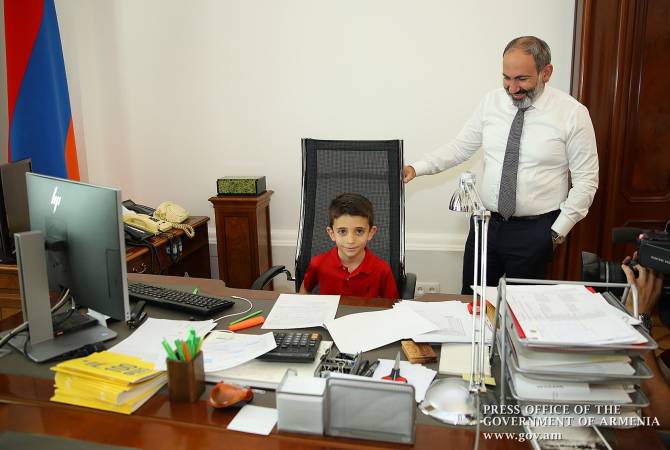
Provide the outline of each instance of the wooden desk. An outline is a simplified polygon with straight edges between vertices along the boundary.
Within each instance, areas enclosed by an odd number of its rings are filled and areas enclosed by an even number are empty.
[[[211,278],[209,251],[209,241],[207,224],[210,218],[203,216],[195,216],[189,218],[186,223],[194,228],[196,235],[192,238],[188,238],[183,230],[173,229],[150,239],[151,244],[157,249],[158,260],[147,247],[137,247],[127,246],[126,252],[127,268],[128,273],[137,273],[162,274],[182,276],[187,272],[191,277],[206,278]],[[167,251],[171,240],[181,240],[182,250],[180,258],[174,262]]]
[[[473,429],[448,426],[422,414],[417,413],[416,440],[414,446],[370,441],[273,432],[268,437],[229,431],[226,427],[238,410],[213,410],[205,401],[211,386],[199,401],[191,404],[169,402],[166,387],[130,416],[49,402],[49,398],[53,393],[53,375],[48,369],[49,365],[38,365],[27,362],[21,355],[12,354],[0,360],[0,430],[41,433],[122,446],[166,450],[174,448],[204,449],[213,448],[276,450],[290,449],[311,450],[342,449],[463,449],[472,448],[475,437]],[[218,280],[203,280],[145,275],[129,275],[129,279],[165,284],[198,285],[202,292],[220,295],[238,295],[254,299],[255,306],[269,310],[278,293],[227,288]],[[608,437],[614,449],[639,448],[650,449],[663,448],[656,434],[649,429],[618,430]],[[391,303],[343,297],[337,315],[360,311],[360,306],[385,307]],[[488,440],[481,438],[481,449],[529,449],[528,444],[511,439]],[[274,407],[274,392],[255,395],[253,405]],[[396,343],[371,352],[376,356],[392,358],[399,347]],[[148,307],[150,317],[186,317],[176,313]],[[128,333],[124,325],[116,323],[113,327],[123,339]],[[430,300],[445,300],[455,296],[432,296]],[[244,309],[241,304],[235,308]]]

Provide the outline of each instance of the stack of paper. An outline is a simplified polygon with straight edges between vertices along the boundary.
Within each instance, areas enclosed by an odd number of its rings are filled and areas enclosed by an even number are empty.
[[[468,310],[468,304],[456,301],[432,302],[408,301],[403,300],[395,304],[394,307],[403,311],[411,310],[418,314],[427,320],[432,322],[437,326],[436,330],[425,333],[417,334],[410,337],[416,342],[425,342],[438,343],[451,342],[470,343],[472,339],[472,316]],[[491,329],[487,327],[485,340],[489,344],[492,340],[492,334]],[[475,337],[478,342],[479,336],[479,320],[476,320],[476,328]]]
[[[538,343],[557,345],[638,344],[647,342],[646,338],[633,328],[627,320],[598,293],[593,293],[578,285],[535,285],[531,286],[507,286],[507,302],[526,338],[531,341]]]
[[[169,342],[174,342],[175,339],[181,339],[188,334],[190,327],[195,330],[196,335],[201,336],[206,334],[215,328],[217,323],[212,320],[196,321],[148,318],[142,325],[123,341],[111,348],[113,352],[136,357],[145,361],[153,363],[158,370],[166,370],[166,354],[161,342],[164,338]]]
[[[604,374],[626,376],[635,374],[635,370],[631,364],[631,358],[624,354],[600,354],[573,352],[547,351],[533,351],[511,342],[518,366],[523,371],[539,370],[570,374]]]
[[[327,321],[325,325],[334,341],[340,352],[354,354],[369,351],[400,340],[409,338],[438,329],[438,325],[420,315],[410,308],[394,308],[385,310],[352,314],[335,319]]]
[[[127,414],[131,414],[143,404],[167,382],[166,373],[154,369],[154,365],[138,358],[105,351],[93,354],[86,357],[65,361],[52,368],[56,372],[55,379],[55,393],[51,400],[58,402],[71,404]]]
[[[619,405],[621,414],[633,413],[648,403],[638,386],[642,379],[652,374],[636,354],[644,350],[653,349],[656,345],[632,326],[639,322],[598,293],[591,292],[582,285],[559,285],[506,286],[506,299],[509,307],[507,320],[513,322],[511,328],[502,329],[499,344],[507,344],[510,351],[504,355],[511,392],[520,405],[540,405],[554,402],[566,405],[601,404]],[[496,297],[487,287],[487,299]],[[544,414],[529,412],[532,417]]]
[[[623,385],[619,384],[611,385],[605,385],[551,380],[551,381],[536,380],[517,373],[512,380],[518,396],[528,400],[537,401],[569,401],[586,403],[595,402],[611,402],[617,404],[623,404],[632,403],[631,399]]]

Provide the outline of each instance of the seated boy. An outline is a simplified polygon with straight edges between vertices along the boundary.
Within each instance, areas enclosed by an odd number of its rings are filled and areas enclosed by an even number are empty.
[[[349,193],[338,195],[331,203],[329,208],[330,224],[326,231],[335,244],[334,248],[312,258],[299,293],[309,293],[318,283],[320,294],[334,294],[372,298],[384,298],[395,299],[399,297],[395,281],[390,268],[386,262],[372,253],[366,246],[378,229],[374,225],[372,203],[362,195]]]

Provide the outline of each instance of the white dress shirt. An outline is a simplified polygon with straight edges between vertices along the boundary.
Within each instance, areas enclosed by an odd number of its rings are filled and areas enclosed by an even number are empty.
[[[544,91],[524,114],[524,124],[520,142],[515,216],[529,216],[543,214],[560,208],[561,212],[551,228],[564,237],[575,224],[587,214],[598,185],[598,160],[594,130],[587,108],[564,92],[545,86]],[[497,212],[502,168],[510,127],[517,110],[504,88],[499,88],[485,95],[475,112],[454,140],[432,152],[420,160],[411,164],[418,176],[437,173],[452,167],[470,158],[480,147],[484,149],[484,177],[477,185],[482,201],[488,210]],[[572,187],[569,190],[568,171],[571,175]]]

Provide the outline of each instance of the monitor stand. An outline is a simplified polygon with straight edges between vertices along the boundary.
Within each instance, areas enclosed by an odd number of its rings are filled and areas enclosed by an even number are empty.
[[[117,334],[113,331],[103,326],[97,325],[60,336],[54,337],[51,311],[49,297],[44,238],[41,231],[32,231],[14,234],[15,239],[20,292],[22,303],[24,321],[29,323],[29,334],[19,334],[10,341],[10,345],[26,355],[31,360],[35,362],[43,362],[66,355],[87,345],[93,344],[115,338]]]

